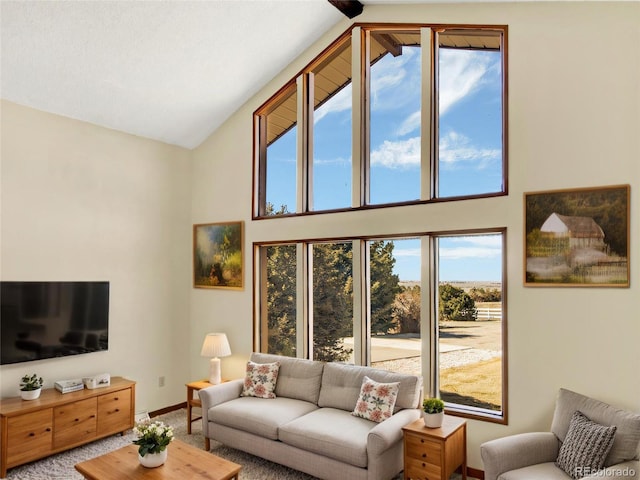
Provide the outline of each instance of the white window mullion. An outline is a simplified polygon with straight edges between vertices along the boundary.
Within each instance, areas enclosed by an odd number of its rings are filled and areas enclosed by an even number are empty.
[[[421,63],[422,67],[421,102],[421,200],[429,200],[435,197],[435,182],[433,176],[435,172],[431,167],[433,158],[435,163],[435,149],[437,142],[434,128],[436,124],[437,102],[435,87],[437,83],[434,76],[434,67],[432,55],[434,49],[432,44],[434,35],[431,28],[421,28]]]
[[[297,260],[296,265],[296,327],[296,350],[298,358],[310,358],[310,345],[312,345],[312,325],[309,306],[312,304],[312,289],[309,288],[309,275],[311,258],[309,254],[310,248],[307,244],[301,243],[296,243],[296,256]]]
[[[437,290],[437,251],[434,237],[423,236],[421,240],[421,283],[422,287],[420,317],[420,325],[422,349],[426,354],[422,355],[422,373],[425,380],[425,396],[436,397],[439,391],[438,358],[439,353],[438,342]]]
[[[368,255],[367,242],[358,240],[352,241],[353,275],[353,324],[354,346],[353,358],[356,365],[370,365],[370,305],[368,291]]]
[[[296,213],[303,213],[312,210],[313,164],[313,107],[312,103],[313,93],[313,73],[300,75],[297,79],[297,103],[298,107],[297,116],[297,123],[298,127],[297,138],[297,177],[296,200]]]
[[[368,203],[369,198],[366,177],[366,167],[362,165],[368,165],[368,127],[368,87],[365,83],[369,77],[368,58],[369,36],[368,31],[363,44],[362,27],[355,27],[352,31],[351,39],[352,51],[352,60],[351,64],[352,72],[352,193],[352,207],[356,208]],[[368,53],[364,57],[363,53]]]

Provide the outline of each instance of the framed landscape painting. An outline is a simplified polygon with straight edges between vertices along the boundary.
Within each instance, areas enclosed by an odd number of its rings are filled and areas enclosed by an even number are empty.
[[[629,253],[630,237],[629,228],[630,214],[629,207],[630,185],[618,185],[614,186],[524,193],[525,237],[525,269],[524,285],[529,286],[629,287]]]
[[[196,224],[193,228],[193,256],[194,288],[222,288],[239,290],[243,289],[243,222],[231,222],[227,223]]]

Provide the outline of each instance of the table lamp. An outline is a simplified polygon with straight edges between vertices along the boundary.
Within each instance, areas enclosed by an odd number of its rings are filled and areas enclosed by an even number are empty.
[[[231,355],[230,346],[226,334],[222,333],[208,333],[204,340],[201,352],[201,356],[211,358],[210,363],[210,371],[209,382],[215,385],[221,383],[221,370],[220,359],[217,357],[222,357]]]

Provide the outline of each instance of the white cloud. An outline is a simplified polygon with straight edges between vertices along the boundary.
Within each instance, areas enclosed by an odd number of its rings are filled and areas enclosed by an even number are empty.
[[[501,158],[501,149],[481,148],[473,145],[470,139],[464,135],[451,130],[440,139],[439,151],[441,166],[451,168],[455,167],[459,162],[474,162],[477,169],[482,169],[492,162]],[[414,168],[420,165],[421,142],[420,137],[413,137],[408,139],[396,141],[385,140],[380,146],[371,152],[371,164],[375,166],[381,166],[389,168]]]
[[[439,254],[441,258],[452,260],[456,260],[474,258],[494,258],[502,256],[502,237],[499,235],[480,235],[476,236],[449,237],[444,240],[446,246],[440,245]]]
[[[414,131],[419,129],[421,125],[421,112],[422,111],[418,110],[405,119],[395,133],[399,136],[402,136],[410,133]]]
[[[400,249],[394,248],[393,256],[396,257],[420,257],[421,255],[421,249],[419,248],[410,248]]]
[[[472,93],[478,88],[481,83],[483,77],[490,68],[491,61],[487,56],[479,55],[474,51],[447,49],[440,49],[440,74],[439,83],[440,87],[439,104],[439,111],[440,115],[444,115],[452,106],[463,98]]]
[[[338,157],[331,159],[319,159],[314,157],[313,162],[314,166],[335,165],[351,165],[351,158]]]
[[[314,123],[318,122],[327,115],[352,109],[352,87],[350,83],[341,90],[333,97],[314,112]]]
[[[420,165],[420,137],[414,137],[409,139],[396,142],[385,140],[380,147],[371,152],[370,157],[371,164],[391,168],[412,168]]]
[[[442,240],[446,246],[441,245],[439,249],[439,254],[441,258],[452,260],[457,260],[479,258],[494,258],[502,256],[502,237],[499,235],[479,235],[477,236],[451,237]],[[406,248],[402,249],[396,248],[393,253],[394,257],[421,258],[421,248]]]
[[[491,248],[471,247],[456,247],[454,248],[440,248],[439,253],[441,258],[452,260],[456,260],[474,258],[493,258],[498,256],[501,254],[500,250]]]
[[[439,158],[441,166],[452,168],[461,162],[475,162],[478,169],[482,169],[492,162],[501,158],[501,149],[480,148],[473,145],[470,139],[464,135],[454,131],[450,131],[440,138],[439,147]]]

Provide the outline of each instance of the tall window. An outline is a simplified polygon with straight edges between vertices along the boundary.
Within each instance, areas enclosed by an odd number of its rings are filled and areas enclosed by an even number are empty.
[[[270,107],[268,113],[262,117],[261,127],[263,135],[259,140],[260,144],[264,145],[260,161],[264,171],[259,177],[264,182],[259,186],[261,215],[275,215],[296,211],[297,159],[296,141],[297,137],[297,89],[295,84],[285,90]]]
[[[436,34],[437,52],[436,70],[438,114],[436,118],[438,135],[437,152],[437,198],[490,194],[503,191],[503,133],[502,129],[503,113],[503,67],[502,34],[493,31],[449,29]]]
[[[340,242],[338,243],[318,243],[312,245],[312,307],[311,334],[313,341],[313,352],[311,356],[314,360],[329,361],[353,361],[351,355],[353,351],[353,344],[345,341],[353,336],[353,287],[352,246],[351,242]]]
[[[482,197],[507,195],[506,26],[388,25],[358,25],[335,41],[254,113],[254,218],[273,223],[268,241],[257,241],[254,248],[256,324],[255,346],[261,351],[326,361],[338,361],[421,375],[425,380],[425,395],[439,395],[446,401],[448,411],[498,422],[506,422],[506,304],[504,250],[506,229],[495,225],[467,225],[463,215],[443,231],[425,231],[433,220],[441,224],[442,212],[464,198],[464,207],[476,208]],[[311,239],[300,238],[299,228],[295,238],[273,238],[280,225],[301,225],[309,228]],[[362,236],[336,236],[332,218],[345,227],[352,215]],[[392,207],[404,216],[401,222],[380,220],[381,207]],[[408,215],[415,213],[415,227],[407,229]],[[304,219],[283,219],[278,217],[304,215]]]
[[[256,199],[254,216],[263,217],[276,213],[326,212],[341,209],[428,202],[438,199],[455,199],[506,194],[506,116],[505,27],[433,27],[417,26],[398,30],[391,27],[357,27],[351,36],[344,36],[310,64],[290,87],[280,92],[256,111]],[[292,202],[298,200],[295,210]]]
[[[438,302],[437,317],[439,352],[438,361],[440,397],[447,402],[479,411],[503,412],[503,329],[503,235],[494,234],[442,236],[437,238],[438,278]]]
[[[370,35],[370,128],[369,203],[374,205],[421,200],[421,103],[422,69],[420,31],[416,30],[407,32],[389,31],[372,31]]]
[[[260,314],[264,321],[265,326],[261,336],[261,351],[269,353],[293,357],[297,356],[297,323],[298,318],[297,307],[297,246],[288,244],[265,246],[260,257],[263,263],[260,269],[261,276],[262,298],[262,309]]]
[[[337,46],[336,50],[331,54],[312,71],[313,101],[314,107],[312,137],[313,151],[310,187],[312,200],[310,210],[319,211],[351,207],[352,186],[351,171],[351,159],[352,91],[351,84],[352,64],[351,60],[352,52],[350,38]]]
[[[258,250],[258,261],[264,265],[266,283],[256,301],[263,306],[260,322],[260,343],[264,351],[319,360],[364,364],[396,372],[424,375],[426,394],[441,396],[450,410],[500,421],[505,415],[505,305],[503,253],[504,231],[495,230],[482,233],[436,235],[315,242],[300,242],[296,245],[263,245]],[[306,313],[296,316],[295,297],[302,294],[302,304],[308,305]],[[301,354],[294,345],[308,345],[309,355]],[[363,262],[354,262],[354,251],[362,253]],[[364,289],[355,288],[359,279],[367,279]],[[423,268],[424,262],[434,267],[430,273]],[[295,257],[296,248],[308,254]],[[294,278],[296,272],[304,272],[297,282]],[[430,352],[439,352],[434,358]],[[435,308],[422,308],[426,304]]]

